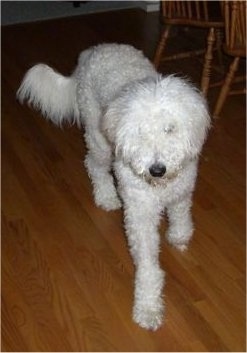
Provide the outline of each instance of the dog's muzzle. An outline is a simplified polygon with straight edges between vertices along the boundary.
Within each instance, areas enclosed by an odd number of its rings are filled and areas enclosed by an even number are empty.
[[[152,164],[149,169],[149,172],[152,177],[156,177],[159,178],[163,177],[166,172],[166,166],[164,164],[158,163],[154,163],[156,164]]]

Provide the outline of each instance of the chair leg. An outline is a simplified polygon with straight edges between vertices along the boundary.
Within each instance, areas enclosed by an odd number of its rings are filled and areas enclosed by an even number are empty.
[[[166,45],[169,35],[171,27],[169,24],[164,30],[162,34],[161,38],[158,44],[155,54],[153,62],[156,69],[158,68],[160,63],[163,52],[166,46]]]
[[[215,32],[214,28],[210,28],[207,38],[207,47],[206,52],[204,57],[204,61],[202,74],[201,83],[201,89],[205,97],[207,94],[209,85],[211,70],[212,61],[213,57],[213,46],[215,42]]]
[[[239,57],[235,57],[232,63],[226,76],[220,92],[218,98],[216,102],[215,108],[213,113],[213,117],[216,118],[218,117],[220,113],[225,101],[230,89],[230,87],[235,75],[236,70],[237,71],[239,63]]]

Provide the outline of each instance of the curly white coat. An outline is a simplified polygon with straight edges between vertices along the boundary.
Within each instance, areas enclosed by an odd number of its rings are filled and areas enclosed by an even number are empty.
[[[163,77],[157,73],[148,59],[139,51],[129,45],[104,44],[84,50],[80,55],[77,67],[71,77],[64,77],[46,65],[38,64],[28,71],[17,93],[20,102],[26,99],[45,116],[58,125],[67,120],[84,126],[88,151],[85,162],[89,175],[92,180],[96,204],[107,210],[115,210],[123,205],[125,227],[129,245],[136,269],[133,319],[144,328],[155,330],[162,324],[164,305],[162,297],[164,281],[164,273],[160,268],[158,259],[160,238],[158,232],[160,217],[166,210],[169,221],[169,228],[167,232],[167,240],[179,250],[185,250],[193,232],[193,224],[191,218],[191,200],[197,173],[198,157],[205,139],[210,122],[206,103],[200,92],[185,80],[172,75]],[[115,173],[118,186],[116,190],[111,170]]]

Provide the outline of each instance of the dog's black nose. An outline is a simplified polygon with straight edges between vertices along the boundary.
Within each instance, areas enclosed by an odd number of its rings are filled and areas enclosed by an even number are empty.
[[[149,172],[151,176],[156,177],[161,177],[165,174],[166,170],[166,169],[165,165],[161,164],[162,163],[159,163],[151,165],[150,169],[149,167]]]

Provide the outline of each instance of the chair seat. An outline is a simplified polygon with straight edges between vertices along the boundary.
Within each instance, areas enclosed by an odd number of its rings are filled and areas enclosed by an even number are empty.
[[[226,44],[223,44],[223,49],[226,54],[230,56],[239,57],[246,57],[246,47],[238,46],[237,45],[233,48],[229,48]]]
[[[195,19],[186,19],[182,17],[180,18],[165,18],[164,20],[164,24],[177,25],[181,25],[185,26],[186,25],[201,28],[212,28],[210,27],[218,28],[222,28],[224,27],[224,23],[221,21],[206,21]]]

